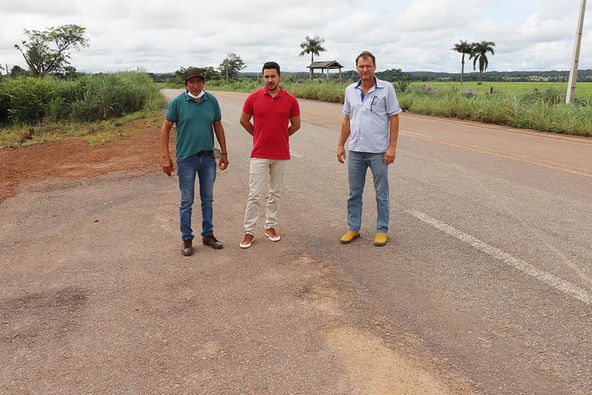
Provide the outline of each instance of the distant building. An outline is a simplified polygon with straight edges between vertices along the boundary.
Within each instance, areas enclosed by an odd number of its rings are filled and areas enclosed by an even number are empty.
[[[310,79],[312,80],[314,76],[314,69],[320,69],[323,76],[327,69],[326,78],[329,78],[329,69],[339,69],[339,83],[342,80],[341,75],[341,69],[344,67],[335,60],[330,61],[318,61],[314,62],[307,66],[310,70]]]

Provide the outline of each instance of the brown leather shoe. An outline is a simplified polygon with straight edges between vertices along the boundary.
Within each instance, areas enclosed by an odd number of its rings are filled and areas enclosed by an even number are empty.
[[[240,248],[245,249],[249,248],[252,244],[254,240],[254,235],[253,235],[249,233],[245,233],[245,234],[242,241],[239,244]]]
[[[183,240],[182,255],[185,256],[191,256],[193,253],[192,240],[190,239],[186,240]]]
[[[215,249],[222,249],[223,245],[219,242],[213,234],[212,234],[202,238],[203,244],[207,246],[211,247]]]
[[[265,234],[271,241],[276,242],[280,240],[281,238],[277,233],[274,228],[268,228],[266,229],[265,230]]]

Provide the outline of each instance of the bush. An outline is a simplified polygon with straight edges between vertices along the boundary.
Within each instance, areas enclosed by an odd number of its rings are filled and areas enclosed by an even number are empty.
[[[48,81],[30,77],[25,77],[14,79],[3,79],[2,84],[8,99],[7,116],[9,123],[20,123],[35,122],[41,120],[45,114],[46,110],[46,105],[49,101],[52,95],[52,90],[51,83]]]
[[[324,101],[336,103],[343,103],[344,97],[344,86],[334,81],[321,80],[317,79],[312,81],[308,80],[303,82],[284,84],[285,88],[293,93],[297,97],[308,99]]]
[[[565,99],[565,95],[561,92],[555,87],[549,87],[543,90],[536,88],[522,96],[522,102],[526,104],[533,104],[541,101],[547,104],[552,105],[563,103]]]
[[[22,77],[13,79],[7,78],[0,80],[0,124],[34,123],[46,118],[52,120],[96,121],[120,116],[142,110],[146,106],[155,102],[160,96],[158,90],[151,79],[147,74],[139,72],[121,72],[110,74],[103,74],[84,76],[72,81],[67,81],[50,78],[40,79],[29,77]]]
[[[2,83],[7,79],[2,79],[4,80],[0,80],[0,124],[8,124],[8,110],[10,106],[10,99],[6,83]]]
[[[397,92],[399,92],[404,93],[411,84],[411,82],[408,74],[404,74],[403,77],[393,84]]]

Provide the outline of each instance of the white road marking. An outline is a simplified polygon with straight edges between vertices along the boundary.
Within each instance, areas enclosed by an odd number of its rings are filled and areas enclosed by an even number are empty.
[[[291,156],[292,156],[299,159],[303,158],[303,156],[297,153],[292,150],[290,150],[290,152]]]
[[[592,306],[592,295],[587,291],[555,276],[547,272],[543,271],[520,259],[516,258],[505,252],[482,241],[449,225],[431,217],[424,213],[415,209],[411,209],[406,212],[415,218],[440,230],[507,264],[566,294],[587,304]]]

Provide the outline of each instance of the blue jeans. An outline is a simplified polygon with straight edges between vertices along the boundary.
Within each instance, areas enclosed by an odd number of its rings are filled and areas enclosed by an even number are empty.
[[[213,193],[214,183],[216,176],[216,162],[214,157],[209,155],[193,156],[186,160],[177,163],[177,170],[181,195],[180,200],[180,225],[181,235],[183,240],[191,240],[194,238],[191,226],[192,210],[192,205],[194,201],[194,196],[196,173],[199,179],[199,188],[201,204],[202,220],[202,236],[206,236],[213,233]]]
[[[370,153],[351,151],[350,149],[348,160],[348,177],[350,190],[347,203],[348,207],[348,227],[350,231],[359,232],[361,226],[362,200],[367,168],[370,167],[373,177],[376,196],[377,212],[377,232],[387,233],[388,229],[390,212],[389,203],[388,166],[384,162],[384,153]]]

